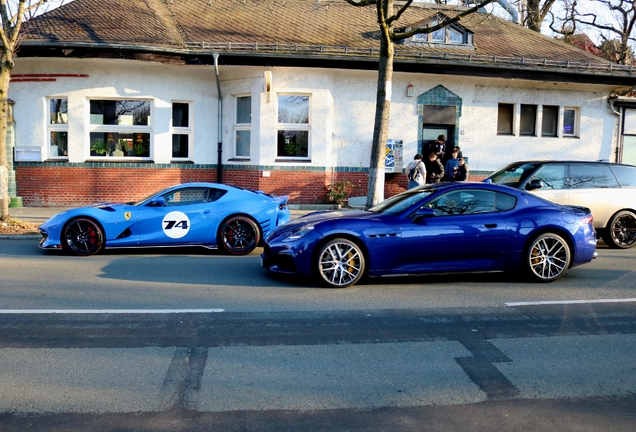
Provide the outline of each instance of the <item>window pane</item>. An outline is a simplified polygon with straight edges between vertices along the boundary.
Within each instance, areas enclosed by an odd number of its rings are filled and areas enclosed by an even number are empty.
[[[432,33],[432,41],[440,42],[444,42],[446,41],[445,34],[445,28],[442,28]]]
[[[246,157],[250,157],[250,142],[251,132],[248,130],[241,130],[236,132],[236,156]]]
[[[68,124],[68,112],[67,99],[50,99],[50,124]]]
[[[572,187],[576,189],[589,188],[612,188],[619,187],[618,183],[608,167],[603,165],[581,164],[572,164],[571,167],[572,183]]]
[[[535,135],[537,105],[521,105],[520,114],[520,135]]]
[[[278,96],[278,123],[295,123],[299,124],[301,123],[305,124],[309,123],[309,96]]]
[[[172,139],[172,158],[188,158],[189,148],[188,144],[189,142],[189,136],[186,134],[173,134]]]
[[[90,120],[91,124],[106,125],[149,125],[150,117],[150,101],[130,100],[123,100],[119,101],[109,100],[92,100],[90,103]]]
[[[624,166],[616,165],[612,165],[611,169],[614,173],[622,187],[636,187],[636,168]],[[630,143],[633,147],[633,150],[636,150],[636,137],[632,136],[628,137],[626,135],[625,140],[626,143],[628,138],[629,138]],[[636,163],[636,158],[634,158],[633,162],[623,160],[623,163]],[[622,158],[625,159],[625,151]],[[636,151],[634,151],[633,155],[636,156]]]
[[[51,151],[50,156],[54,157],[63,156],[68,156],[68,132],[52,131],[50,134]]]
[[[568,187],[566,183],[566,178],[567,166],[564,164],[549,164],[542,167],[531,177],[529,181],[536,179],[542,181],[542,188],[550,190],[561,189]]]
[[[496,211],[507,211],[513,209],[516,205],[517,201],[516,197],[507,194],[501,193],[496,193]]]
[[[463,35],[459,32],[453,29],[449,29],[449,38],[451,43],[462,43],[463,41]]]
[[[189,127],[189,103],[172,103],[172,127]]]
[[[557,136],[557,121],[559,108],[556,106],[543,106],[542,129],[542,136]]]
[[[575,135],[576,131],[575,130],[575,126],[576,110],[570,109],[565,109],[564,111],[563,134],[566,135],[571,135],[569,136]]]
[[[237,107],[236,122],[240,124],[247,124],[251,123],[251,97],[237,97]],[[279,110],[280,112],[280,105]]]
[[[306,157],[308,153],[308,131],[278,130],[278,151],[277,156],[286,157]]]
[[[499,104],[498,109],[498,115],[497,134],[513,134],[513,118],[514,108],[513,104]]]
[[[149,157],[150,141],[150,134],[146,133],[126,133],[104,132],[90,132],[90,152],[91,156],[137,157]]]

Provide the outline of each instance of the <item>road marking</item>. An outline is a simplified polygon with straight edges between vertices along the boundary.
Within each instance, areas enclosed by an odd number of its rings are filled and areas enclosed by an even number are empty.
[[[636,298],[628,298],[624,299],[608,299],[586,300],[573,300],[551,301],[545,301],[523,302],[517,302],[505,303],[505,306],[511,307],[518,306],[541,305],[569,304],[577,304],[600,303],[615,303],[632,302],[636,302]]]
[[[0,310],[0,314],[162,314],[185,313],[217,313],[224,312],[224,309],[85,309],[69,310],[31,309],[13,309]]]

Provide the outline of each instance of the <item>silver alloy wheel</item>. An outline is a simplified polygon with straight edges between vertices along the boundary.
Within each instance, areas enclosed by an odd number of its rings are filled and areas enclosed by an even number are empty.
[[[222,224],[219,233],[218,239],[220,247],[226,252],[233,255],[245,255],[251,253],[258,245],[260,241],[260,230],[256,223],[248,217],[242,216],[233,216]]]
[[[90,219],[86,218],[77,218],[70,221],[63,229],[62,240],[63,249],[75,255],[82,256],[88,256],[97,253],[102,249],[104,241],[103,232],[97,223]]]
[[[531,277],[535,280],[543,282],[549,282],[557,279],[565,273],[570,263],[570,249],[566,241],[558,235],[553,233],[545,233],[534,239],[530,245],[527,252],[527,266]]]
[[[636,242],[636,215],[630,211],[620,211],[612,218],[606,234],[603,238],[606,243],[611,247],[622,248],[624,249],[632,247]]]
[[[343,288],[354,284],[359,281],[365,270],[365,259],[361,250],[353,241],[346,239],[334,239],[322,247],[317,258],[317,270],[324,282],[330,286],[336,288]]]

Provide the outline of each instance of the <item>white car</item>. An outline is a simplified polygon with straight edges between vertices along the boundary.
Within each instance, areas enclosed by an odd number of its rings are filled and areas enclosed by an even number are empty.
[[[589,162],[585,161],[523,161],[510,164],[498,170],[484,181],[510,186],[527,191],[559,204],[584,206],[591,209],[594,219],[594,228],[608,246],[618,248],[631,248],[636,242],[636,166],[611,163],[604,161]]]

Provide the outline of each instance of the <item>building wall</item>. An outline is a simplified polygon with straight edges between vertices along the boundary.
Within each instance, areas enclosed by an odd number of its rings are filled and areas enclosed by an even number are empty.
[[[85,59],[17,59],[14,74],[87,74],[82,78],[56,78],[54,82],[11,82],[10,97],[15,101],[16,147],[39,146],[44,148],[42,161],[16,162],[18,195],[23,197],[25,205],[76,205],[104,201],[130,201],[138,199],[161,187],[187,181],[216,181],[219,110],[214,69],[208,66],[171,66],[147,62]],[[354,195],[365,195],[375,113],[376,71],[287,68],[271,68],[272,88],[268,103],[264,85],[264,67],[221,67],[223,182],[263,190],[269,193],[290,195],[292,203],[324,203],[328,185],[345,179],[355,185]],[[396,73],[394,77],[389,132],[389,138],[404,141],[404,167],[420,149],[417,97],[440,85],[461,99],[462,108],[458,126],[458,142],[468,159],[473,179],[479,179],[504,164],[521,159],[611,159],[615,147],[617,118],[608,107],[606,97],[611,88],[604,86],[531,82],[527,81]],[[89,117],[88,98],[147,98],[153,101],[152,122],[151,161],[99,161],[90,158],[87,142]],[[559,138],[508,136],[497,135],[497,111],[499,103],[573,106],[580,110],[580,135],[576,138]],[[311,96],[310,154],[307,160],[281,162],[277,155],[277,94],[306,94]],[[49,161],[47,153],[47,97],[68,98],[69,148],[68,161]],[[193,150],[189,164],[171,162],[171,101],[189,101],[192,105]],[[237,95],[250,95],[252,99],[251,145],[249,158],[236,160],[234,153],[234,127]],[[404,174],[386,174],[385,197],[406,189],[407,182]],[[413,84],[414,97],[407,97],[407,84]]]

